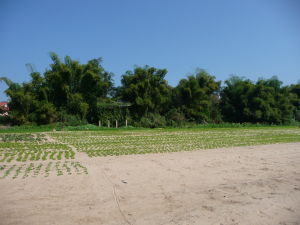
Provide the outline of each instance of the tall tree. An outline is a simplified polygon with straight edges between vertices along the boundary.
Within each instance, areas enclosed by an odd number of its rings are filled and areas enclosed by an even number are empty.
[[[293,107],[289,98],[288,89],[281,86],[282,82],[275,76],[269,79],[260,79],[254,84],[251,80],[246,80],[240,77],[232,76],[231,78],[225,81],[226,86],[223,89],[221,93],[221,106],[223,117],[225,121],[234,122],[268,123],[273,123],[277,124],[290,122],[292,117]]]
[[[65,110],[71,114],[76,114],[83,118],[87,116],[90,122],[97,122],[97,103],[107,99],[113,88],[112,74],[104,70],[104,69],[101,65],[101,58],[91,60],[86,64],[81,64],[77,61],[73,60],[68,56],[66,56],[63,63],[55,53],[51,53],[51,58],[53,62],[50,66],[50,69],[45,72],[45,78],[48,89],[49,100],[60,110]]]
[[[140,118],[149,114],[147,113],[161,113],[167,110],[169,103],[170,105],[171,88],[167,82],[164,78],[167,73],[167,69],[159,69],[152,67],[146,66],[144,67],[137,67],[132,71],[128,71],[123,75],[121,80],[122,86],[120,87],[118,95],[121,100],[126,102],[130,102],[132,105],[130,108],[135,117]]]
[[[288,87],[289,96],[290,100],[294,107],[293,114],[293,119],[296,121],[300,121],[300,80],[297,84],[293,84]]]
[[[50,69],[46,70],[43,76],[39,73],[31,70],[31,81],[27,83],[19,84],[14,83],[6,78],[1,78],[8,86],[6,92],[10,99],[10,107],[12,111],[11,115],[16,123],[20,124],[28,122],[45,123],[53,122],[56,119],[62,117],[56,115],[56,111],[64,115],[74,115],[83,120],[87,117],[90,122],[96,122],[98,117],[97,112],[97,103],[108,100],[113,89],[113,85],[112,74],[104,70],[101,64],[101,58],[91,60],[86,64],[81,64],[77,61],[73,60],[68,56],[65,57],[63,62],[56,53],[51,53],[52,64],[50,64]]]
[[[224,120],[230,122],[245,122],[245,115],[250,114],[250,109],[248,103],[248,97],[253,90],[254,86],[253,82],[249,80],[246,80],[242,77],[235,76],[231,76],[228,80],[224,81],[226,85],[221,92],[221,104],[220,104],[223,117]]]
[[[18,125],[30,122],[33,122],[39,124],[45,124],[53,122],[56,118],[56,111],[54,105],[44,100],[39,99],[41,93],[40,90],[41,90],[40,85],[35,85],[36,77],[34,73],[32,76],[33,77],[32,81],[28,83],[24,83],[21,85],[15,83],[6,78],[0,78],[8,85],[8,89],[4,92],[10,97],[9,106],[11,111],[10,114],[13,123]]]
[[[195,71],[195,75],[191,75],[186,78],[181,80],[178,85],[174,90],[173,101],[177,109],[178,107],[185,115],[188,120],[199,122],[219,122],[218,103],[219,98],[218,93],[220,89],[221,81],[215,81],[215,77],[209,74],[205,70],[199,69]]]

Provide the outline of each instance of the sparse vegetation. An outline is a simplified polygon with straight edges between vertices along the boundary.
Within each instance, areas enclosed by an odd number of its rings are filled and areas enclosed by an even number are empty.
[[[199,150],[200,149],[207,149],[238,146],[243,146],[292,142],[300,142],[300,130],[296,127],[261,127],[211,128],[165,129],[142,129],[138,130],[132,129],[112,129],[93,131],[59,131],[42,134],[38,133],[34,135],[25,133],[17,134],[0,134],[0,178],[12,177],[11,179],[43,176],[47,177],[54,173],[58,176],[76,174],[88,174],[87,168],[79,162],[76,156],[76,152],[81,152],[86,154],[90,157],[128,155],[135,154],[158,153]]]
[[[296,142],[300,141],[300,132],[298,128],[261,128],[237,128],[233,129],[229,128],[209,129],[163,129],[132,131],[121,130],[117,131],[97,131],[75,132],[61,132],[51,133],[52,137],[64,143],[74,145],[77,149],[77,151],[84,152],[90,157],[103,156],[125,155],[151,153],[164,152],[187,151],[201,149],[208,149],[224,147],[241,146],[291,142]]]
[[[29,134],[0,134],[0,142],[31,142],[35,141],[40,142],[46,140],[43,134],[35,134],[37,135]]]
[[[24,179],[28,177],[32,177],[34,178],[40,176],[44,177],[48,177],[50,174],[60,176],[66,174],[66,175],[70,175],[74,174],[77,175],[84,174],[88,174],[87,170],[88,169],[79,162],[67,161],[63,162],[57,161],[54,165],[53,162],[45,163],[41,163],[37,164],[35,163],[16,165],[17,164],[9,165],[0,165],[0,179],[11,178],[13,179],[20,178]]]
[[[74,159],[75,153],[71,148],[64,144],[54,143],[32,143],[28,142],[24,143],[4,142],[0,142],[0,162],[10,162],[14,160],[20,162],[33,161],[46,160],[50,159],[53,160],[70,159]]]

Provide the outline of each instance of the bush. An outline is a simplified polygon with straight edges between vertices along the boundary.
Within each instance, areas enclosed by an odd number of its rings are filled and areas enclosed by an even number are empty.
[[[139,127],[152,128],[165,127],[167,123],[165,117],[158,114],[149,113],[146,117],[142,117],[139,122],[135,122],[134,126]]]
[[[7,116],[0,116],[0,125],[6,125],[10,123],[10,118]]]
[[[179,110],[177,109],[171,109],[166,115],[167,119],[168,117],[167,124],[169,126],[173,126],[175,127],[180,126],[184,126],[187,122],[187,121],[184,114]]]
[[[87,123],[88,122],[84,119],[81,119],[79,115],[74,115],[68,114],[64,111],[61,111],[59,115],[59,125],[62,126],[73,126],[86,125]]]

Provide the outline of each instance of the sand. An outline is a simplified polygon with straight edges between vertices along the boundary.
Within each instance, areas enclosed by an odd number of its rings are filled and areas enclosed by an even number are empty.
[[[291,225],[300,224],[300,143],[291,143],[245,147],[238,147],[223,149],[201,150],[186,152],[108,157],[89,158],[83,153],[76,153],[76,160],[82,162],[88,169],[89,174],[56,176],[55,174],[48,177],[29,177],[25,179],[0,179],[0,224],[40,225],[55,224],[63,225],[86,224],[124,225],[129,224],[144,225],[169,225],[212,224],[217,225],[240,224],[244,225],[269,224]]]

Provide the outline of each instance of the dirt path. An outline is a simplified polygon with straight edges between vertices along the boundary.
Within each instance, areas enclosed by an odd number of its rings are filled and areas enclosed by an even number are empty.
[[[41,177],[21,179],[6,179],[0,180],[0,224],[40,225],[55,224],[71,225],[76,224],[95,224],[124,225],[133,224],[140,225],[147,224],[156,225],[163,224],[167,225],[214,224],[218,225],[237,224],[247,225],[270,224],[290,225],[300,224],[300,143],[293,143],[248,147],[238,147],[226,149],[202,150],[190,152],[123,156],[99,158],[89,158],[79,153],[75,158],[88,168],[89,174]]]

